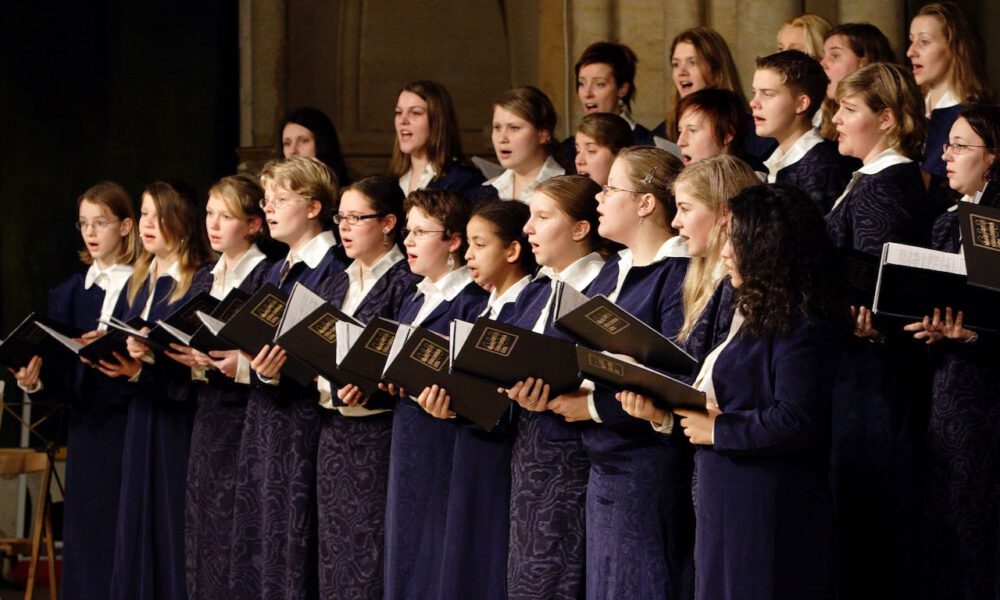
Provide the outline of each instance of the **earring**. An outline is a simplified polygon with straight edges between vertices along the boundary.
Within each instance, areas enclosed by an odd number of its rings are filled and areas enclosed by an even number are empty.
[[[449,270],[453,270],[455,267],[455,260],[453,255],[449,254],[447,262],[447,266]]]
[[[383,232],[382,244],[387,246],[390,245],[391,241],[388,235],[388,232],[384,231]]]

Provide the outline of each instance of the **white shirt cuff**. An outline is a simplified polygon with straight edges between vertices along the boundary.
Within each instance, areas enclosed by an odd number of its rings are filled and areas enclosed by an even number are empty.
[[[235,382],[242,384],[250,384],[250,361],[248,360],[240,353],[238,356],[238,363],[235,378]]]
[[[581,384],[581,389],[587,390],[587,399],[588,411],[592,420],[597,423],[602,423],[602,420],[597,410],[594,393],[595,385],[593,381],[585,379]]]
[[[333,410],[335,408],[332,402],[333,390],[330,381],[321,376],[318,376],[317,381],[317,386],[319,393],[319,405],[324,408]]]
[[[672,412],[667,412],[663,421],[658,427],[654,422],[650,421],[650,424],[654,431],[666,435],[672,435],[674,424],[674,416]]]
[[[22,384],[21,382],[17,382],[17,386],[23,391],[28,394],[34,394],[39,392],[43,389],[43,385],[41,380],[39,379],[34,386],[30,388]]]
[[[191,377],[192,381],[196,381],[207,382],[208,380],[207,375],[208,367],[199,365],[197,366],[191,367]]]

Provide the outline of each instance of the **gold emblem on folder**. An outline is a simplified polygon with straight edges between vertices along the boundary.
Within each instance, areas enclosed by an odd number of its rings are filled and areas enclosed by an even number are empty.
[[[337,320],[331,313],[325,313],[309,325],[309,329],[329,344],[336,343],[336,324]]]
[[[506,357],[510,355],[519,338],[515,335],[494,328],[486,327],[475,345],[476,348]]]
[[[606,357],[600,354],[588,353],[588,361],[591,366],[619,377],[624,377],[624,372],[623,367],[619,364],[610,360]]]
[[[285,303],[277,297],[271,294],[268,294],[252,309],[251,314],[272,328],[277,326],[285,307]]]
[[[383,328],[377,328],[373,334],[366,343],[364,348],[384,356],[388,356],[395,337],[395,333]]]
[[[1000,220],[978,215],[970,215],[970,219],[972,236],[972,243],[977,247],[996,251],[1000,251]]]
[[[629,327],[629,323],[621,319],[612,312],[604,307],[598,307],[585,315],[588,320],[612,335],[616,335]]]
[[[441,371],[443,367],[447,364],[448,354],[447,349],[426,339],[422,339],[411,353],[411,357],[419,363],[435,371]]]

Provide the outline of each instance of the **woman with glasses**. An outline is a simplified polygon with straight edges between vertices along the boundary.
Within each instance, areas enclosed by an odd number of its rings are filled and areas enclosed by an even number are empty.
[[[933,372],[925,489],[923,586],[929,598],[991,598],[1000,578],[997,556],[1000,549],[1000,516],[996,509],[1000,500],[1000,445],[996,434],[1000,429],[1000,369],[996,361],[998,346],[996,334],[974,332],[963,327],[962,305],[940,307],[921,321],[904,327],[918,339],[931,345]],[[981,105],[963,110],[953,124],[942,154],[951,188],[962,195],[961,202],[985,201],[998,206],[992,189],[984,201],[976,196],[1000,182],[1000,107]],[[938,218],[932,233],[933,248],[948,252],[960,252],[961,240],[957,205]]]
[[[402,394],[393,412],[385,528],[384,599],[439,597],[441,589],[440,571],[448,566],[443,563],[448,497],[457,427],[454,421],[437,419],[424,411],[414,400]],[[414,293],[406,296],[399,310],[398,321],[447,335],[452,319],[472,321],[485,309],[488,295],[473,279],[464,262],[466,246],[465,229],[469,219],[469,205],[453,192],[441,190],[418,190],[407,197],[404,205],[407,221],[404,238],[407,261],[413,274],[422,277]],[[390,393],[397,393],[396,388],[389,386]],[[419,394],[421,390],[405,390]]]
[[[117,392],[116,383],[96,369],[85,369],[82,364],[43,365],[41,357],[34,356],[28,365],[14,372],[18,386],[33,397],[58,392],[68,395],[73,399],[68,405],[65,507],[63,531],[63,597],[73,599],[109,596],[121,471],[122,448],[128,406]],[[49,317],[85,331],[80,340],[85,343],[96,340],[106,329],[98,323],[109,318],[121,292],[131,277],[139,245],[131,199],[120,185],[104,181],[88,189],[77,200],[79,217],[76,224],[85,246],[79,253],[81,262],[90,266],[52,289],[49,296]]]
[[[390,160],[389,175],[397,179],[404,195],[420,189],[437,189],[452,190],[464,195],[467,191],[476,189],[484,180],[482,173],[470,163],[462,151],[461,137],[453,102],[447,89],[437,81],[419,80],[405,84],[398,95],[394,119],[396,135]]]
[[[909,596],[916,556],[918,510],[913,500],[917,495],[917,461],[921,444],[920,409],[926,403],[929,383],[914,373],[927,373],[922,349],[895,327],[890,331],[876,332],[868,306],[852,307],[857,324],[854,343],[848,345],[837,380],[834,399],[833,481],[841,524],[844,597],[873,595]],[[837,93],[839,109],[832,119],[837,128],[839,154],[859,158],[863,164],[826,216],[827,230],[838,249],[859,251],[879,256],[886,241],[925,246],[929,241],[929,207],[918,162],[924,142],[925,126],[919,89],[911,74],[899,65],[877,63],[859,69],[841,80]]]
[[[392,420],[391,410],[366,408],[371,398],[361,397],[357,386],[349,385],[339,390],[332,389],[329,380],[319,377],[320,405],[326,409],[320,434],[317,463],[317,493],[319,534],[320,594],[322,598],[378,598],[382,597],[384,528]],[[378,316],[396,320],[404,298],[413,294],[419,277],[411,273],[400,247],[404,196],[395,177],[377,176],[362,179],[342,190],[338,212],[332,217],[338,227],[347,257],[353,260],[344,271],[324,282],[321,294],[335,306],[364,324]],[[335,393],[345,406],[334,406],[331,398]]]
[[[252,374],[237,468],[229,595],[235,597],[314,597],[318,594],[316,490],[316,457],[322,416],[315,384],[304,386],[280,376],[286,353],[279,345],[265,345],[250,363]],[[324,231],[337,195],[336,179],[328,167],[317,159],[295,155],[287,160],[266,164],[260,177],[265,196],[262,203],[271,237],[289,246],[287,258],[273,265],[265,280],[289,294],[296,282],[314,290],[343,270],[332,231]]]
[[[205,382],[197,391],[197,406],[191,438],[185,508],[185,548],[188,599],[225,597],[229,589],[230,539],[232,535],[235,476],[250,381],[249,362],[236,351],[212,351],[207,355],[189,348],[184,348],[196,365],[192,370],[194,377]],[[223,178],[214,184],[209,192],[205,216],[205,224],[212,250],[222,255],[212,269],[211,297],[221,300],[238,287],[251,293],[260,287],[272,265],[255,243],[265,235],[264,212],[259,205],[265,194],[257,179],[239,174]]]

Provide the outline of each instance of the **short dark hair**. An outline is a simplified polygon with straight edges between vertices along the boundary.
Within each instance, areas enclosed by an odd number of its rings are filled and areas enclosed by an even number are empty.
[[[442,239],[446,239],[453,235],[459,235],[461,239],[461,245],[458,251],[460,261],[464,262],[464,257],[467,247],[467,240],[465,231],[470,215],[470,208],[468,203],[463,200],[455,193],[451,191],[435,189],[422,189],[411,192],[407,197],[403,205],[404,213],[408,213],[412,208],[418,208],[425,212],[428,216],[435,219],[441,223],[445,230],[442,234]]]
[[[396,224],[389,235],[397,245],[401,245],[402,241],[399,233],[405,222],[405,215],[403,208],[405,197],[399,185],[398,179],[385,175],[366,177],[353,183],[342,190],[341,195],[348,190],[353,190],[365,196],[369,203],[373,212],[385,215],[396,215]]]
[[[337,185],[344,185],[349,182],[349,178],[346,165],[344,161],[338,136],[332,122],[326,114],[318,109],[310,107],[300,107],[290,112],[281,122],[278,128],[276,137],[277,159],[283,159],[283,130],[287,124],[292,123],[299,125],[309,130],[314,136],[317,158],[331,168],[337,179]]]
[[[885,62],[892,63],[896,62],[896,57],[886,36],[878,27],[869,23],[844,23],[833,28],[826,34],[824,41],[838,34],[846,39],[851,51],[860,59],[866,59],[866,65],[878,62]]]
[[[819,109],[826,96],[826,90],[829,80],[822,67],[816,59],[798,50],[786,50],[756,59],[756,70],[762,70],[767,69],[775,72],[780,76],[784,85],[788,87],[794,96],[804,94],[809,98],[810,104],[804,116],[810,120]]]
[[[634,144],[634,134],[626,121],[619,116],[611,113],[592,113],[584,116],[576,128],[576,133],[582,133],[592,138],[597,145],[610,149],[613,154],[617,154],[620,150]]]
[[[729,153],[738,155],[743,146],[743,141],[746,135],[748,110],[741,97],[737,94],[729,90],[718,88],[705,88],[692,93],[681,99],[677,106],[676,116],[678,124],[681,117],[686,111],[691,110],[702,113],[711,121],[714,135],[718,144],[722,146],[727,135],[732,135],[732,140],[728,145]]]
[[[520,250],[518,262],[523,272],[529,274],[535,271],[537,264],[524,230],[525,225],[530,217],[530,210],[527,204],[516,201],[493,200],[479,204],[474,210],[470,218],[479,217],[489,222],[492,226],[494,233],[508,246],[513,243],[518,243]]]
[[[596,196],[601,190],[601,186],[588,177],[577,175],[563,175],[550,178],[538,184],[533,193],[537,194],[541,193],[553,199],[558,205],[560,210],[573,221],[587,221],[590,226],[587,242],[588,249],[592,252],[599,252],[606,257],[611,251],[613,244],[598,234],[599,217]]]
[[[731,216],[729,234],[739,272],[743,281],[735,296],[735,305],[745,316],[743,331],[757,336],[787,333],[795,316],[828,320],[848,330],[850,325],[847,303],[842,296],[836,250],[826,231],[825,222],[819,210],[799,188],[785,184],[766,184],[744,189],[728,202]]]
[[[591,44],[584,50],[575,66],[575,76],[579,77],[580,69],[586,65],[599,63],[608,64],[611,68],[617,88],[626,83],[630,86],[622,99],[627,108],[631,108],[631,103],[636,93],[636,89],[634,80],[638,59],[635,53],[626,45],[612,42],[600,41]]]
[[[963,109],[958,116],[965,119],[976,134],[981,137],[988,151],[996,156],[1000,154],[1000,106],[980,104]],[[998,156],[988,168],[986,174],[986,179],[991,182],[1000,182],[1000,156]],[[928,150],[934,152],[939,151],[935,147]]]

